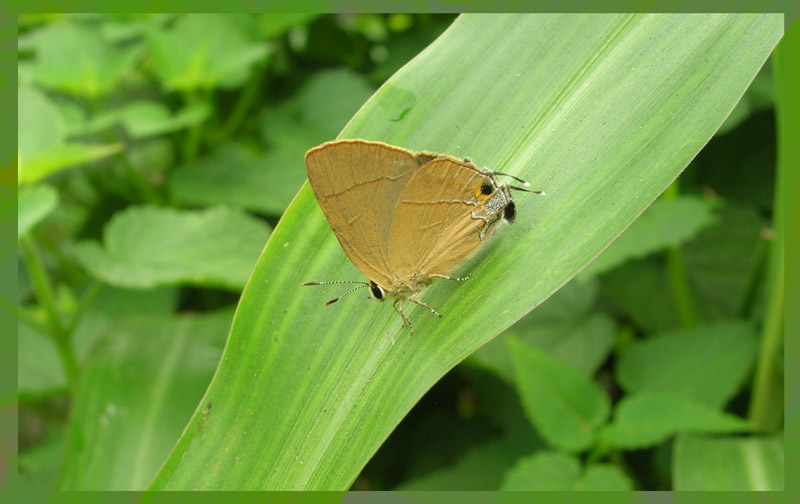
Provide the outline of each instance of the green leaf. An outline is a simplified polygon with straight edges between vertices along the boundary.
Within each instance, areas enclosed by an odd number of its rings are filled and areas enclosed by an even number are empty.
[[[618,360],[616,374],[619,382],[627,392],[662,391],[699,401],[713,407],[721,407],[737,393],[747,375],[751,372],[757,351],[757,336],[751,324],[740,322],[727,322],[660,334],[635,343],[627,348]]]
[[[58,193],[52,187],[45,185],[37,185],[30,188],[24,189],[20,191],[18,199],[18,226],[17,233],[19,238],[25,234],[54,210],[58,203]]]
[[[545,491],[550,490],[566,490],[571,489],[574,483],[578,479],[581,469],[580,461],[574,456],[557,452],[541,452],[522,459],[506,474],[500,489],[504,491],[533,490]]]
[[[276,13],[271,12],[258,15],[258,22],[259,28],[263,35],[269,38],[278,38],[295,26],[311,24],[310,23],[320,15],[316,13]]]
[[[76,244],[74,252],[76,257],[91,274],[115,286],[134,288],[148,288],[160,285],[191,284],[238,290],[243,287],[261,250],[269,235],[269,227],[264,223],[240,211],[226,208],[216,208],[203,211],[188,211],[151,207],[132,207],[114,216],[104,230],[103,245],[93,241],[86,241]]]
[[[118,108],[105,109],[91,118],[81,117],[75,117],[70,121],[69,136],[96,134],[110,129],[121,123],[133,139],[140,139],[181,130],[201,123],[209,117],[211,109],[207,102],[199,102],[188,105],[173,113],[164,105],[158,102],[146,100],[137,100]],[[62,113],[66,108],[62,106]]]
[[[625,449],[640,449],[659,444],[674,434],[682,432],[699,432],[720,433],[743,432],[751,429],[750,424],[741,418],[725,413],[699,402],[679,396],[660,392],[643,392],[627,396],[617,405],[613,423],[604,428],[601,436],[603,441],[613,447]]]
[[[61,115],[56,107],[46,95],[37,89],[29,86],[19,86],[18,91],[18,145],[20,165],[20,173],[27,160],[35,157],[50,148],[58,145],[64,141],[66,129]]]
[[[77,143],[65,143],[46,150],[33,159],[29,159],[25,165],[20,165],[19,183],[33,183],[64,169],[104,158],[119,152],[123,149],[123,144],[99,144]]]
[[[742,206],[725,205],[719,213],[719,223],[704,230],[693,240],[684,246],[684,252],[686,268],[692,289],[696,294],[696,302],[704,320],[723,320],[740,317],[746,302],[749,285],[758,267],[761,247],[765,244],[764,233],[769,223],[754,209]]]
[[[633,489],[631,481],[619,468],[606,464],[593,464],[583,469],[577,457],[557,452],[540,452],[522,459],[510,470],[506,474],[500,490],[509,491],[568,491],[572,490],[593,491],[628,491]]]
[[[569,451],[580,451],[586,449],[593,443],[597,429],[606,419],[610,410],[610,403],[600,387],[585,376],[558,360],[542,352],[513,338],[508,338],[509,350],[516,377],[516,386],[527,415],[540,434],[550,445]]]
[[[18,145],[19,151],[18,184],[33,183],[47,176],[69,167],[79,164],[103,158],[122,150],[122,144],[109,144],[65,143],[66,127],[59,111],[44,94],[33,88],[23,86],[18,88]]]
[[[705,491],[783,491],[785,487],[785,457],[783,436],[756,438],[712,438],[689,435],[682,435],[677,438],[674,447],[673,473],[674,477],[674,490]]]
[[[210,157],[180,167],[169,177],[169,188],[176,201],[186,205],[207,205],[228,204],[241,206],[255,212],[273,215],[280,215],[288,205],[305,179],[305,172],[302,167],[303,151],[299,149],[280,149],[265,154],[240,145],[230,144],[223,146]]]
[[[107,43],[95,29],[86,24],[81,24],[64,20],[60,22],[47,24],[36,36],[37,57],[35,63],[28,69],[30,77],[38,84],[88,98],[95,98],[109,93],[115,89],[119,82],[135,65],[142,51],[140,46],[134,45],[124,48],[119,48]]]
[[[578,489],[585,491],[629,491],[634,489],[633,484],[627,475],[618,467],[608,464],[591,464],[586,469],[582,481],[577,482]]]
[[[713,223],[710,203],[698,197],[685,196],[672,200],[658,199],[616,240],[596,259],[581,272],[581,276],[592,276],[608,271],[633,258],[639,258],[670,247],[680,245],[693,237],[702,229]]]
[[[158,103],[149,101],[139,101],[131,103],[126,106],[122,115],[123,124],[133,138],[138,139],[159,135],[187,128],[202,123],[211,115],[211,106],[205,102],[199,102],[185,107],[173,114],[164,106]]]
[[[292,200],[305,179],[304,155],[307,148],[334,137],[370,95],[373,90],[364,79],[350,70],[332,70],[316,73],[300,90],[296,101],[269,111],[262,125],[265,139],[271,146],[264,154],[238,145],[225,145],[210,157],[178,168],[169,180],[169,190],[178,202],[189,205],[205,205],[230,204],[242,206],[252,211],[279,216]],[[330,95],[335,95],[337,99],[331,100]]]
[[[620,318],[630,320],[635,327],[646,333],[670,330],[680,326],[673,296],[663,263],[652,259],[643,259],[626,263],[605,274],[603,279],[601,295],[613,308]]]
[[[448,370],[542,302],[619,235],[695,156],[733,107],[784,32],[782,15],[474,15],[463,15],[427,49],[399,71],[359,110],[340,137],[381,140],[410,149],[469,156],[478,164],[523,177],[549,196],[517,194],[517,222],[502,229],[454,274],[473,274],[467,283],[435,282],[419,298],[443,314],[440,320],[416,305],[406,313],[416,326],[411,337],[390,305],[372,303],[357,294],[326,308],[320,304],[343,291],[332,287],[299,287],[303,281],[364,279],[346,258],[308,187],[298,193],[270,239],[242,296],[222,361],[208,390],[209,397],[228,397],[216,411],[226,432],[198,434],[203,416],[196,413],[149,489],[346,490],[372,455],[417,400]]]
[[[489,342],[467,358],[466,363],[483,367],[490,370],[509,382],[513,382],[513,371],[506,343],[508,338],[514,337],[550,354],[588,376],[592,376],[608,356],[614,339],[615,325],[613,319],[602,313],[597,313],[590,310],[596,296],[598,286],[596,281],[585,282],[579,279],[571,281],[541,305],[498,337]]]
[[[490,491],[499,489],[503,478],[504,471],[511,467],[517,459],[535,448],[531,443],[521,439],[517,436],[506,436],[480,444],[471,449],[450,466],[407,481],[391,490],[396,491]]]
[[[63,466],[57,484],[58,490],[141,490],[148,484],[184,427],[187,418],[196,410],[205,420],[198,428],[198,434],[215,431],[221,424],[217,423],[214,408],[198,403],[215,369],[230,326],[231,311],[203,315],[175,317],[149,316],[117,319],[100,347],[94,352],[84,368],[72,408]]]
[[[213,14],[189,14],[182,17],[169,29],[150,31],[147,36],[152,62],[152,68],[164,88],[168,91],[190,91],[215,88],[234,77],[238,79],[248,71],[257,63],[263,60],[270,54],[270,50],[266,44],[251,40],[238,23],[235,15]]]
[[[17,390],[20,395],[43,395],[67,389],[67,378],[56,345],[53,339],[20,321],[17,332]]]

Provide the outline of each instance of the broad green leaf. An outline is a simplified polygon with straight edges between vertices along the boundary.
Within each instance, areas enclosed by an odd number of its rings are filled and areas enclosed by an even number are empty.
[[[282,214],[305,179],[304,153],[309,147],[323,142],[336,135],[369,96],[373,90],[363,78],[348,70],[321,71],[310,79],[299,92],[296,101],[268,111],[262,125],[264,139],[270,147],[262,153],[237,145],[225,145],[209,157],[178,168],[169,179],[170,192],[178,202],[190,205],[234,204],[258,212],[274,215]],[[332,94],[336,96],[336,100],[329,99]]]
[[[19,183],[33,183],[64,169],[85,163],[98,160],[120,152],[123,148],[123,144],[94,144],[73,142],[61,144],[48,149],[32,159],[28,159],[24,165],[20,164]]]
[[[605,274],[602,283],[601,295],[619,316],[630,321],[636,328],[645,333],[672,330],[680,326],[674,298],[663,262],[650,258],[626,263]]]
[[[86,24],[81,24],[66,20],[46,25],[36,37],[37,59],[28,70],[29,74],[38,84],[88,98],[95,98],[109,93],[115,89],[119,82],[136,63],[142,51],[140,46],[132,45],[126,48],[116,47],[106,42],[95,29]]]
[[[751,429],[750,424],[741,418],[722,412],[705,404],[672,394],[660,392],[643,392],[627,396],[616,406],[613,423],[605,427],[601,435],[602,441],[613,447],[625,449],[640,449],[659,444],[674,434],[684,432],[699,432],[720,433],[743,432]]]
[[[574,456],[557,452],[540,452],[531,456],[522,459],[510,470],[506,474],[500,489],[504,491],[533,490],[545,491],[550,490],[568,490],[579,477],[581,469],[580,461]]]
[[[686,267],[690,283],[696,295],[696,303],[704,320],[725,320],[741,316],[741,311],[747,299],[749,285],[759,265],[760,247],[765,245],[764,233],[768,224],[755,209],[742,206],[725,205],[719,213],[719,223],[700,232],[696,238],[683,247]]]
[[[37,185],[20,191],[17,204],[18,206],[18,237],[23,235],[54,210],[58,203],[58,193],[52,187],[45,185]]]
[[[153,70],[164,88],[168,91],[191,91],[218,87],[232,77],[239,78],[270,54],[270,50],[266,44],[251,40],[235,19],[235,15],[217,14],[187,14],[182,17],[170,28],[162,30],[151,30],[147,36]]]
[[[608,464],[592,464],[585,468],[581,467],[579,460],[574,456],[556,452],[540,452],[519,460],[515,466],[507,472],[501,490],[507,491],[567,491],[571,490],[594,491],[628,491],[633,489],[631,481],[619,468]]]
[[[710,203],[697,197],[685,196],[672,200],[658,199],[615,241],[595,260],[581,272],[581,276],[591,276],[605,272],[633,258],[640,258],[668,247],[681,245],[713,222]]]
[[[608,464],[591,464],[586,469],[581,481],[577,482],[578,489],[585,491],[629,491],[634,489],[633,484],[629,477],[619,467]]]
[[[749,117],[757,112],[770,109],[774,104],[774,83],[771,64],[766,64],[762,68],[751,84],[747,91],[729,116],[716,133],[717,136],[722,135],[734,129]],[[729,166],[733,170],[739,167]],[[760,148],[765,145],[759,145]]]
[[[567,284],[539,307],[507,330],[503,334],[489,342],[467,358],[465,363],[480,366],[490,370],[507,381],[513,382],[513,371],[506,344],[508,337],[514,337],[550,354],[588,376],[592,376],[607,357],[613,342],[615,327],[613,319],[603,313],[594,313],[589,310],[595,299],[598,285],[596,280],[586,282],[579,279]]]
[[[19,184],[36,182],[54,173],[72,166],[106,157],[122,150],[122,144],[67,143],[65,139],[67,131],[63,118],[58,109],[42,92],[30,87],[23,86],[18,88],[18,147],[19,151],[18,180]]]
[[[680,435],[674,445],[673,466],[674,490],[705,491],[783,491],[785,487],[785,457],[783,436],[739,438],[713,438],[689,435]]]
[[[216,366],[230,326],[231,314],[230,310],[203,315],[174,317],[160,316],[131,317],[118,319],[85,365],[72,408],[63,466],[56,487],[60,490],[141,490],[148,484],[184,427],[186,419],[196,410],[206,420],[198,428],[198,435],[216,429],[214,403],[208,408],[208,401],[198,408],[198,403]]]
[[[151,207],[131,207],[113,217],[104,230],[103,245],[93,241],[80,242],[75,246],[74,255],[90,273],[112,285],[131,288],[148,288],[161,285],[185,284],[211,286],[235,290],[243,288],[261,249],[269,236],[269,227],[261,221],[240,211],[222,207],[199,211],[188,211]]]
[[[517,389],[522,403],[529,418],[539,433],[550,445],[569,451],[580,451],[589,447],[594,441],[598,427],[606,420],[610,410],[610,403],[601,388],[587,377],[560,361],[536,349],[513,338],[508,338],[509,350],[515,374]]]
[[[204,416],[196,413],[149,489],[307,489],[346,490],[375,451],[416,401],[448,370],[543,301],[599,253],[639,215],[694,157],[730,112],[783,33],[782,15],[474,15],[463,15],[425,51],[395,74],[358,112],[339,136],[380,140],[408,148],[471,157],[478,164],[523,177],[549,196],[515,194],[518,210],[516,224],[502,228],[454,274],[473,274],[469,281],[456,284],[437,280],[419,298],[445,315],[440,320],[421,307],[409,307],[406,313],[416,326],[411,337],[390,305],[372,303],[357,294],[326,308],[320,305],[343,291],[332,287],[299,287],[303,281],[364,279],[343,253],[308,186],[302,188],[276,228],[243,293],[223,359],[207,392],[225,432],[199,434]]]
[[[737,393],[747,375],[751,372],[757,351],[757,336],[751,324],[740,322],[726,322],[656,335],[635,343],[627,348],[617,362],[616,375],[621,386],[629,392],[660,391],[670,393],[699,401],[713,407],[721,407]]]
[[[20,171],[27,160],[35,157],[46,150],[63,142],[66,134],[66,128],[58,109],[44,93],[35,88],[21,85],[18,89],[18,144],[20,167]]]
[[[511,467],[517,459],[537,447],[527,440],[522,440],[516,436],[506,436],[502,438],[490,440],[471,449],[451,466],[431,472],[423,476],[411,479],[392,489],[394,491],[463,491],[467,490],[476,491],[487,491],[498,490],[502,481],[504,471]]]

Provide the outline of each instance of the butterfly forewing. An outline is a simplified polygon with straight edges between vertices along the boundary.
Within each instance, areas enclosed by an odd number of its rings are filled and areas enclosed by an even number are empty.
[[[409,151],[378,142],[371,142],[360,140],[343,140],[325,144],[310,150],[306,155],[306,167],[310,185],[334,233],[346,254],[357,268],[370,279],[383,286],[389,286],[394,275],[389,255],[389,235],[395,209],[399,196],[420,164],[420,159]]]
[[[451,157],[441,157],[428,162],[414,172],[409,183],[399,196],[389,236],[389,260],[395,274],[401,279],[425,279],[432,275],[447,275],[467,258],[482,243],[480,229],[486,222],[473,217],[488,197],[481,188],[486,185],[495,190],[492,180],[471,164]]]

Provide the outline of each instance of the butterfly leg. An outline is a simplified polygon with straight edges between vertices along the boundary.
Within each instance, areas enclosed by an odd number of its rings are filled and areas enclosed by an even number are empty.
[[[395,310],[401,317],[403,321],[403,327],[408,325],[410,329],[410,334],[413,335],[414,329],[413,325],[403,312],[402,310],[405,300],[404,298],[399,298],[394,301],[392,305]],[[397,307],[399,303],[399,308]]]
[[[423,302],[414,298],[413,295],[412,296],[408,298],[408,300],[414,303],[427,309],[436,316],[440,318],[442,317],[442,315],[432,308]]]
[[[457,281],[465,281],[471,278],[471,274],[466,276],[467,277],[450,277],[445,275],[435,274],[431,274],[430,277],[435,278],[440,278],[448,280]]]

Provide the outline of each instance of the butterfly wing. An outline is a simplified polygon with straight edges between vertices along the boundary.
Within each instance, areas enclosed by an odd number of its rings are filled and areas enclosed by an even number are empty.
[[[334,233],[346,254],[356,267],[371,280],[384,287],[390,285],[394,276],[389,258],[388,239],[394,210],[401,192],[424,159],[406,150],[382,143],[360,140],[341,140],[324,144],[308,151],[306,155],[306,167],[310,185]]]
[[[433,274],[447,275],[467,258],[482,242],[482,230],[488,223],[475,215],[487,215],[486,203],[498,190],[495,181],[472,164],[448,156],[434,159],[420,167],[413,175],[399,197],[389,235],[389,258],[392,269],[400,279],[421,281]],[[496,216],[503,212],[501,210],[492,210]]]

